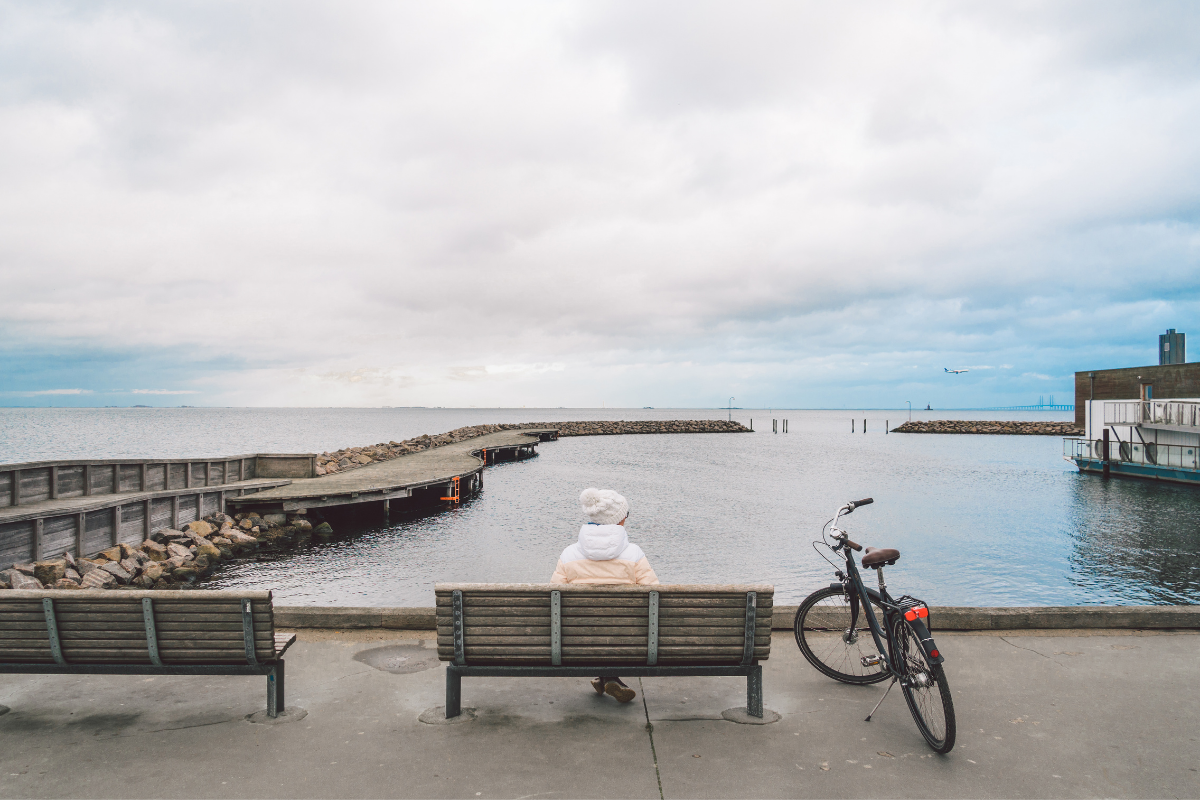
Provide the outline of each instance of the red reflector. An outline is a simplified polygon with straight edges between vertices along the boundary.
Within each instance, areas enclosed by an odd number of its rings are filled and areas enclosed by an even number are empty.
[[[931,651],[931,656],[935,658],[939,657],[939,651],[935,649]]]
[[[924,607],[916,609],[917,615],[919,617],[924,618],[928,617],[928,609]]]
[[[904,617],[907,621],[914,621],[917,617],[917,613],[911,609],[905,612]]]

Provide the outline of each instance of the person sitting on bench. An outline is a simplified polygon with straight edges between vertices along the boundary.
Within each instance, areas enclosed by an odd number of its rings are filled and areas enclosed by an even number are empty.
[[[579,532],[578,541],[563,550],[550,583],[595,584],[658,585],[659,581],[642,549],[629,541],[625,526],[629,513],[628,501],[615,491],[586,488],[579,498],[584,515],[588,519]],[[617,676],[600,676],[591,682],[597,694],[608,694],[624,704],[636,698],[636,693]]]

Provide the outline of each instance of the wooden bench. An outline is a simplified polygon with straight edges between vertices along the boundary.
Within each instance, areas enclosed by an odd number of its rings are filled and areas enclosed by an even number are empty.
[[[635,677],[660,676],[747,676],[747,714],[763,717],[761,661],[769,658],[773,596],[773,585],[697,585],[619,586],[552,584],[444,584],[435,585],[439,660],[447,661],[445,717],[461,715],[461,678],[472,676],[572,676],[593,678],[602,674]]]
[[[284,652],[297,638],[293,635],[275,633],[270,591],[152,591],[118,590],[30,591],[0,591],[0,673],[39,674],[267,675],[267,715],[275,718],[284,708]]]

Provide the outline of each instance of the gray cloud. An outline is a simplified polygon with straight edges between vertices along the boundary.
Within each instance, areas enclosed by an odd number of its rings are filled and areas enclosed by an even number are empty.
[[[911,371],[967,363],[1015,363],[986,377],[988,395],[1029,391],[1021,377],[1148,360],[1158,327],[1185,327],[1200,305],[1198,210],[1200,79],[1198,14],[1187,4],[836,6],[812,3],[510,4],[108,4],[0,4],[0,334],[23,348],[89,346],[136,352],[180,351],[239,364],[162,390],[199,392],[206,402],[332,404],[632,403],[660,391],[659,404],[721,401],[733,386],[764,403],[892,396]],[[76,385],[68,362],[59,385]],[[150,373],[132,385],[163,385]]]

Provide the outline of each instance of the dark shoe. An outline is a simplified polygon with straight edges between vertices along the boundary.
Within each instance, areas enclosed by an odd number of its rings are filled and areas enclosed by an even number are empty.
[[[604,685],[604,692],[622,703],[627,703],[633,700],[636,696],[636,692],[630,688],[622,684],[615,681],[610,681]]]
[[[597,694],[601,694],[601,695],[605,693],[605,685],[602,678],[592,679],[591,684]]]

